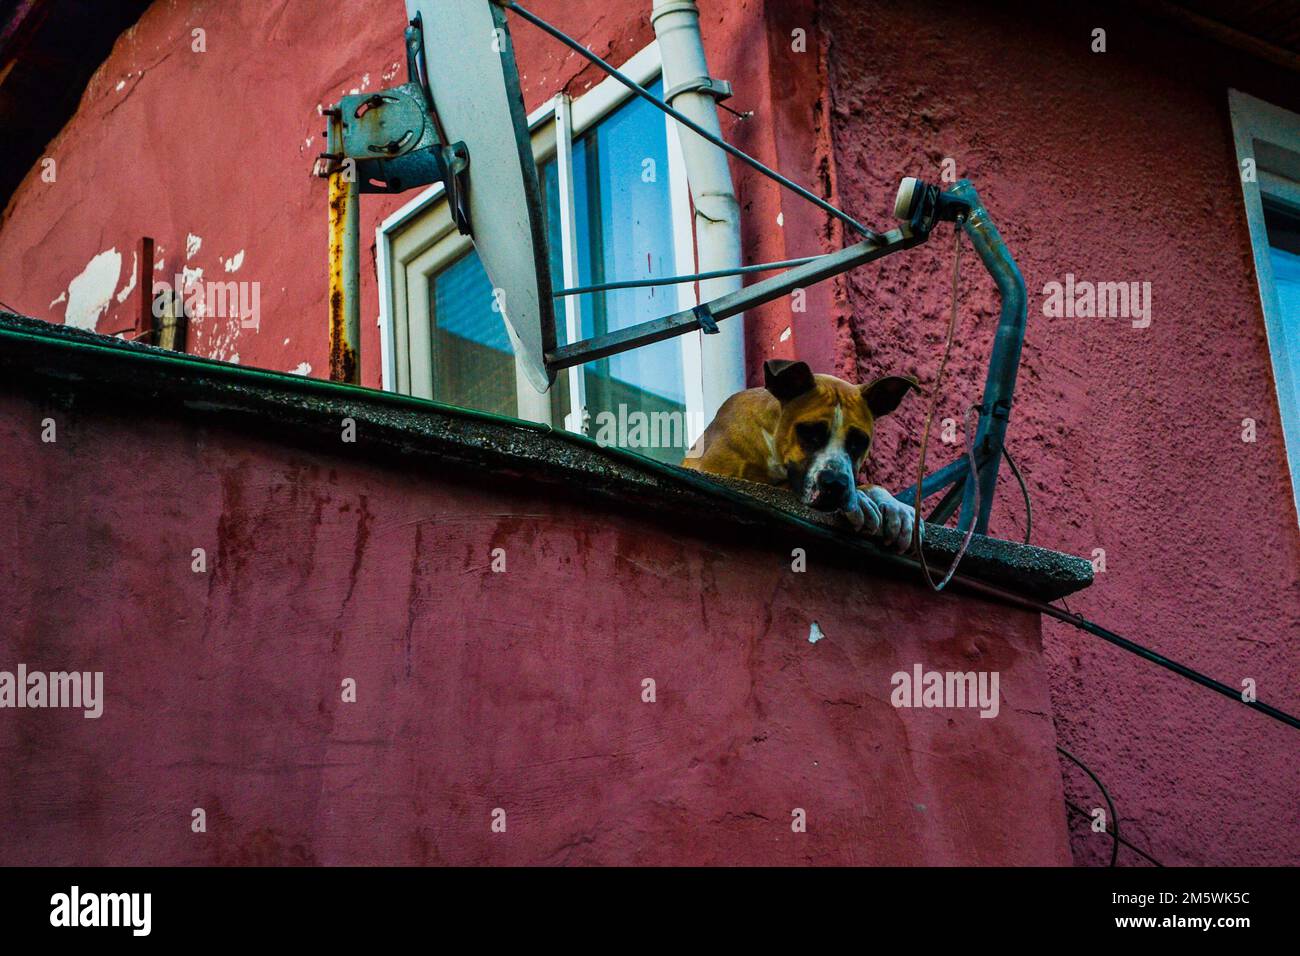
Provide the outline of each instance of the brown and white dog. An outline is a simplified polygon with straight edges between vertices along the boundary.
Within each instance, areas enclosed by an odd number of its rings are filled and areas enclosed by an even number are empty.
[[[888,375],[861,387],[826,374],[814,374],[804,362],[769,360],[764,367],[765,387],[749,389],[729,397],[682,463],[683,467],[718,475],[789,488],[805,504],[820,511],[842,513],[855,529],[881,537],[884,544],[902,553],[910,547],[916,512],[880,486],[857,487],[857,475],[867,457],[873,440],[875,420],[895,410],[909,390],[919,387],[914,379]]]

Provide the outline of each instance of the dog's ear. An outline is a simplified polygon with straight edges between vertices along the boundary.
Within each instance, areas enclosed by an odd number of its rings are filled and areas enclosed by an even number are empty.
[[[918,382],[910,376],[884,376],[862,387],[862,393],[873,416],[878,418],[894,411],[909,391],[913,389],[921,391]]]
[[[764,385],[767,390],[783,403],[806,393],[815,387],[815,380],[809,367],[805,362],[774,359],[764,362]]]

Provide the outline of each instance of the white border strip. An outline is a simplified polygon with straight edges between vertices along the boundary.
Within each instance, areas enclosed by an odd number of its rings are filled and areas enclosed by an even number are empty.
[[[1296,403],[1297,384],[1294,380],[1289,357],[1292,350],[1300,352],[1300,342],[1288,342],[1281,307],[1275,288],[1259,182],[1242,178],[1242,187],[1247,223],[1251,241],[1258,287],[1265,324],[1296,511],[1300,521],[1300,407]],[[1300,116],[1231,88],[1228,92],[1229,106],[1240,177],[1244,160],[1255,160],[1254,140],[1262,140],[1291,152],[1300,153]]]

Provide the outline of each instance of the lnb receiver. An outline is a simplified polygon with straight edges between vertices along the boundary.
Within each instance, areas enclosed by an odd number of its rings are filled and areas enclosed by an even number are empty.
[[[910,223],[914,235],[927,235],[937,221],[958,222],[965,219],[972,210],[969,202],[915,177],[905,177],[900,183],[894,206],[894,214],[897,219]]]

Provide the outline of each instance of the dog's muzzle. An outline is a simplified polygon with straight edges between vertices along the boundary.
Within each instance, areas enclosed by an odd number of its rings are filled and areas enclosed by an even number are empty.
[[[853,504],[853,497],[856,492],[854,477],[846,455],[834,455],[815,462],[807,473],[803,498],[805,503],[816,510],[827,512],[835,512],[845,510]]]

